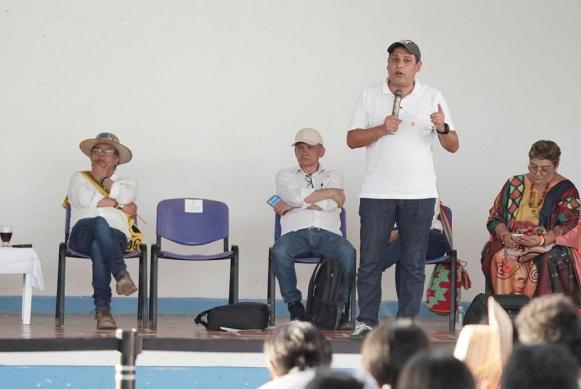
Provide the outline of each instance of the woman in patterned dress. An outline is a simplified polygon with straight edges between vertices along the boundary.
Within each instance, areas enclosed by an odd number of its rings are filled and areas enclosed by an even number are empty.
[[[579,218],[579,194],[574,184],[557,172],[561,154],[559,146],[554,142],[546,140],[539,140],[533,144],[529,152],[528,173],[509,178],[502,188],[489,212],[487,227],[490,237],[482,252],[482,268],[488,285],[495,294],[526,294],[529,298],[555,292],[561,292],[571,297],[577,304],[581,304],[579,278],[575,268],[571,248],[556,244],[556,240],[564,235],[576,226]]]

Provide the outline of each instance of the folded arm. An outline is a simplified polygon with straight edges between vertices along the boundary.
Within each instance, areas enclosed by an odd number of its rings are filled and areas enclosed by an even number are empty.
[[[343,206],[345,199],[344,193],[342,187],[342,175],[332,171],[326,181],[320,184],[325,187],[317,189],[301,187],[297,181],[296,176],[286,169],[277,173],[276,184],[276,191],[283,201],[274,210],[278,212],[281,211],[285,212],[293,208],[313,209],[327,211],[331,211]]]
[[[137,207],[134,203],[137,193],[137,185],[135,181],[127,180],[118,180],[114,181],[109,178],[104,180],[103,184],[110,192],[109,196],[105,196],[98,190],[96,190],[94,184],[90,182],[80,173],[76,173],[71,179],[69,184],[68,195],[69,200],[74,207],[83,208],[112,207],[117,207],[118,205],[129,206],[125,212],[129,214],[135,214]]]

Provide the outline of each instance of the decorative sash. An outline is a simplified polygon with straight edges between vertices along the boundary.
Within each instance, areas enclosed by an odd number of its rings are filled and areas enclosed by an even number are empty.
[[[123,213],[126,217],[128,222],[128,226],[131,238],[128,242],[127,249],[124,251],[129,252],[137,251],[140,249],[140,245],[144,239],[144,235],[139,229],[136,224],[135,217],[124,212]],[[93,176],[90,171],[84,171],[80,173],[82,173],[85,178],[97,188],[102,195],[108,197],[110,193],[108,189],[101,185]],[[68,203],[68,197],[66,197],[63,203],[63,207],[66,207]]]

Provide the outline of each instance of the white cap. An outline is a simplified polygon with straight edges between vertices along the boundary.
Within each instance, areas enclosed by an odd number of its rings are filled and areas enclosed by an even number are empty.
[[[293,144],[293,146],[299,143],[305,143],[311,145],[316,145],[318,144],[323,145],[323,141],[322,137],[318,131],[314,129],[310,128],[304,128],[297,132],[295,137],[295,141]]]

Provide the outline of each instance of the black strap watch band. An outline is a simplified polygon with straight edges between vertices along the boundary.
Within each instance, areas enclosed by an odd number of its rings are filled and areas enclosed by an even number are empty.
[[[436,131],[438,134],[445,135],[449,133],[450,131],[449,125],[446,123],[444,123],[444,131],[438,131],[436,128]]]

